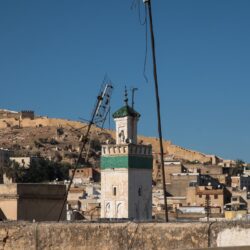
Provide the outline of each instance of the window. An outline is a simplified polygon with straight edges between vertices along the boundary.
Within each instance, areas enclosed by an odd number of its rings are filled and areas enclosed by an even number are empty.
[[[203,195],[199,194],[199,198],[202,198],[202,196]]]
[[[142,196],[142,187],[139,187],[138,192],[138,196]]]
[[[214,199],[218,199],[218,194],[215,194],[214,197]]]
[[[113,187],[113,195],[116,196],[117,191],[117,187]]]

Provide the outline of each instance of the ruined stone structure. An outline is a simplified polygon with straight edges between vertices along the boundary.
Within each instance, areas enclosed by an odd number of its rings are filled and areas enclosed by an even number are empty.
[[[20,119],[29,119],[33,120],[35,117],[34,111],[28,110],[24,110],[20,112]]]
[[[0,119],[6,119],[10,118],[19,119],[25,119],[27,118],[33,120],[35,118],[35,114],[34,111],[30,110],[23,110],[19,112],[6,110],[1,110],[0,108]]]
[[[18,112],[14,111],[7,110],[3,109],[0,109],[0,119],[13,118],[18,118],[19,114]]]
[[[101,218],[127,218],[141,220],[146,220],[151,219],[152,213],[152,149],[151,145],[142,145],[137,144],[137,124],[140,114],[127,104],[127,99],[125,99],[125,106],[120,109],[113,114],[116,124],[116,145],[106,145],[102,146],[101,168],[101,187],[102,191],[101,206]]]

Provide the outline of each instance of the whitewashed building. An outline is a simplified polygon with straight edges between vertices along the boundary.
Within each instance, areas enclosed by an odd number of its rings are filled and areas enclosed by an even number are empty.
[[[112,115],[116,123],[116,145],[102,145],[101,170],[101,218],[125,218],[139,220],[150,220],[152,217],[152,167],[153,163],[152,150],[152,145],[145,145],[137,144],[137,125],[140,115],[133,108],[128,105],[127,95],[125,95],[125,106],[121,108]]]

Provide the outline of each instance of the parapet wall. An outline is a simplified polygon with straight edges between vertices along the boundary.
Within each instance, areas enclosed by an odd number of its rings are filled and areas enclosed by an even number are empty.
[[[38,223],[16,222],[2,222],[0,225],[0,249],[64,249],[69,250],[82,249],[86,250],[95,249],[111,250],[140,249],[164,249],[168,250],[177,249],[193,249],[209,247],[250,245],[250,222],[226,222],[204,223],[134,223],[130,222],[124,223]]]
[[[102,145],[102,155],[105,156],[111,156],[124,155],[131,154],[129,155],[151,156],[152,158],[152,147],[151,145],[147,145],[129,144],[120,144],[116,145]]]

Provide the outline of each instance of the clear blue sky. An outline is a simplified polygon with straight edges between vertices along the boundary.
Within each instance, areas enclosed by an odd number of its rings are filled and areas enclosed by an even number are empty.
[[[151,58],[150,52],[146,69],[149,83],[144,82],[143,71],[145,48],[145,27],[139,24],[137,11],[129,9],[133,0],[110,0],[106,1],[94,0],[89,1],[79,0],[70,1],[56,0],[1,0],[0,5],[0,107],[13,110],[32,109],[37,113],[51,117],[62,117],[76,120],[80,117],[88,118],[93,108],[95,98],[106,72],[115,84],[112,105],[113,112],[122,105],[124,85],[138,87],[140,91],[136,92],[136,108],[142,115],[139,127],[139,133],[157,137],[157,132]],[[239,158],[250,162],[250,97],[250,0],[176,0],[152,0],[156,41],[159,83],[161,101],[164,138],[170,140],[174,143],[188,148],[233,159]]]

